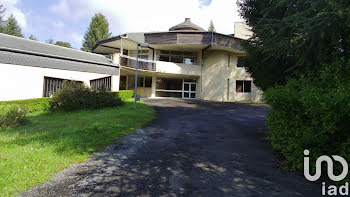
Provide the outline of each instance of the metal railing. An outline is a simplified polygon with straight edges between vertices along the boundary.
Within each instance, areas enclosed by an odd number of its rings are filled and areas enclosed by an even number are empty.
[[[138,68],[138,69],[150,71],[156,71],[156,63],[154,61],[150,60],[144,60],[139,58],[138,61],[139,61]],[[122,55],[124,56],[120,56],[120,65],[123,66],[132,68],[136,68],[136,59],[137,58],[128,56]]]

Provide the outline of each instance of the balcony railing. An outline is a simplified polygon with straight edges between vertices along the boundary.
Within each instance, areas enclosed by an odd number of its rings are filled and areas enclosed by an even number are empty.
[[[154,61],[148,60],[138,59],[139,63],[138,65],[138,69],[150,71],[156,71],[156,63]],[[136,68],[136,58],[134,57],[126,56],[122,55],[124,56],[120,56],[120,62],[121,66],[129,67],[132,68]]]

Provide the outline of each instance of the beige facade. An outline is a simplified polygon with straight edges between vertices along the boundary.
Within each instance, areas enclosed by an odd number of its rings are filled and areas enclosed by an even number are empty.
[[[222,34],[213,32],[207,32],[195,25],[187,18],[184,22],[171,28],[166,32],[142,33],[135,33],[125,34],[99,42],[94,48],[94,53],[109,54],[113,54],[113,61],[120,64],[120,89],[135,89],[136,59],[137,50],[138,43],[144,43],[141,48],[140,44],[139,46],[137,94],[143,97],[174,97],[188,99],[200,99],[217,101],[242,102],[260,102],[262,93],[254,84],[252,79],[243,67],[237,67],[237,57],[245,56],[241,43],[241,39],[247,39],[252,35],[247,26],[243,24],[236,24],[235,29],[235,36]]]
[[[201,98],[205,100],[226,101],[233,101],[238,102],[245,101],[260,102],[261,98],[262,91],[260,90],[252,83],[251,89],[251,93],[236,92],[236,81],[252,81],[250,75],[246,72],[244,68],[237,67],[237,54],[227,52],[223,51],[207,51],[204,61],[202,81],[202,91]]]

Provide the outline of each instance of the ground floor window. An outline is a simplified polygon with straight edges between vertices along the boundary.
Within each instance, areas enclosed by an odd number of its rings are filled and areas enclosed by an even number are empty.
[[[196,83],[196,79],[192,79],[172,78],[157,78],[156,83],[156,96],[159,97],[167,97],[188,98],[196,98],[196,90],[197,92]]]
[[[152,81],[152,77],[144,76],[140,76],[142,77],[138,77],[138,87],[152,88],[151,87]]]
[[[236,83],[236,92],[241,93],[251,93],[251,81],[237,80]]]
[[[104,87],[107,91],[111,91],[111,76],[107,77],[97,79],[91,80],[90,81],[90,87],[96,90],[97,89],[102,88],[100,87]]]
[[[44,88],[43,97],[52,97],[53,95],[53,93],[57,92],[62,86],[63,85],[63,81],[72,81],[70,80],[60,78],[46,77],[44,77]],[[79,83],[84,83],[81,81],[76,81]]]

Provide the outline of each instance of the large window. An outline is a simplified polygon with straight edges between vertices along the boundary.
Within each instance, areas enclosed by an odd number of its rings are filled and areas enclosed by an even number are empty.
[[[95,90],[100,88],[103,87],[108,91],[111,91],[111,76],[107,77],[97,79],[91,80],[90,79],[90,84],[91,88],[95,89]]]
[[[251,81],[247,81],[237,80],[236,83],[236,92],[239,93],[251,93]]]
[[[140,59],[148,60],[149,58],[149,50],[139,50],[139,54],[138,54]],[[131,52],[130,50],[130,56],[135,57],[136,57],[137,52],[136,50],[132,50]]]
[[[71,80],[63,79],[60,78],[44,77],[44,88],[43,97],[52,97],[54,92],[56,92],[62,87],[63,83],[64,80],[68,81],[72,81]],[[75,81],[78,83],[84,83],[81,81]]]
[[[163,50],[157,50],[157,60],[162,61],[178,63],[189,64],[197,64],[197,52],[176,51]]]
[[[151,87],[152,81],[152,77],[145,76],[147,77],[142,76],[140,77],[138,77],[138,87],[152,88]]]

